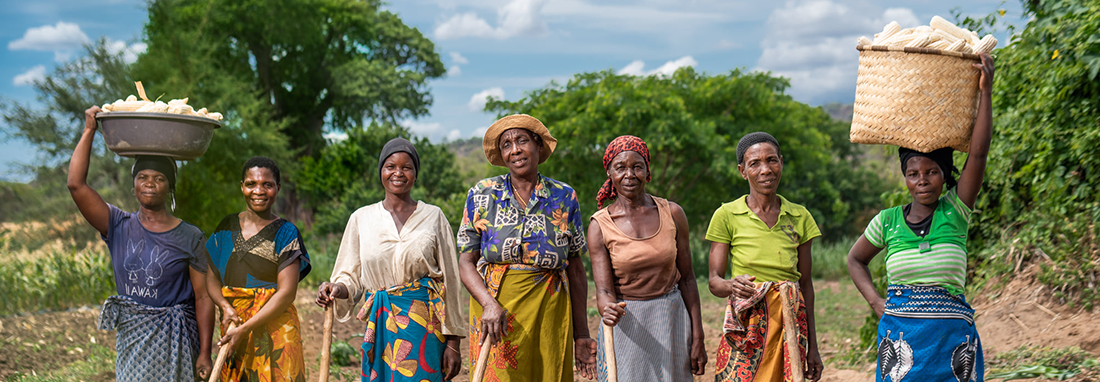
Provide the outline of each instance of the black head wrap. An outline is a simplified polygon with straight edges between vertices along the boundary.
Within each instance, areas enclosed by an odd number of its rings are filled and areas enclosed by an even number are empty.
[[[412,158],[415,172],[419,176],[420,162],[418,154],[415,148],[411,142],[403,138],[393,138],[384,145],[379,158],[378,169],[379,174],[381,177],[381,170],[386,159],[397,152],[405,152]]]
[[[174,190],[176,182],[176,163],[170,158],[165,156],[145,155],[138,155],[135,162],[131,168],[132,178],[136,178],[136,176],[140,171],[148,169],[154,170],[163,174],[167,179],[169,184],[170,190]]]
[[[272,174],[275,179],[278,186],[281,186],[281,177],[280,170],[276,162],[270,158],[262,156],[254,156],[246,161],[241,170],[242,183],[248,170],[252,168],[265,168],[272,172]]]
[[[737,161],[738,164],[742,164],[744,160],[744,155],[748,148],[758,143],[766,142],[774,145],[779,152],[780,148],[778,141],[771,135],[765,132],[754,132],[744,135],[738,142],[736,151]]]
[[[908,160],[914,157],[926,157],[937,163],[944,177],[948,189],[954,188],[957,184],[955,174],[959,173],[953,162],[953,155],[954,149],[950,148],[941,148],[928,153],[925,153],[907,148],[899,147],[898,153],[903,174],[907,171],[908,164]]]

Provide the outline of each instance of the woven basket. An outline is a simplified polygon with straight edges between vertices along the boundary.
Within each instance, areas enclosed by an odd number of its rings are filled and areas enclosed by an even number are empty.
[[[968,150],[979,98],[979,71],[971,66],[981,61],[978,55],[926,48],[869,46],[859,45],[860,54],[856,93],[850,139],[854,143],[895,145],[925,152],[949,146],[964,153]]]

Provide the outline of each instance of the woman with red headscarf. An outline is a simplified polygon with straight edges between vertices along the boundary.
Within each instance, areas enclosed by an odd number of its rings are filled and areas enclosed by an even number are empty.
[[[610,143],[602,160],[609,178],[596,195],[600,209],[592,216],[588,234],[588,243],[597,292],[597,305],[601,311],[603,323],[613,329],[619,381],[692,381],[692,374],[701,375],[707,362],[701,323],[699,296],[692,267],[688,241],[688,223],[683,209],[674,202],[648,194],[644,186],[651,181],[649,149],[643,140],[633,136],[620,136]],[[605,354],[601,348],[597,360],[599,381],[608,380]],[[602,339],[606,334],[602,327],[598,336]],[[610,200],[613,204],[603,207]]]

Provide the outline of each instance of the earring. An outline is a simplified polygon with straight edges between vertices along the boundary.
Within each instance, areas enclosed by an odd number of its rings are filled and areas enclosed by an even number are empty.
[[[176,203],[174,197],[174,192],[170,192],[170,196],[171,200],[170,209],[171,209],[173,213],[176,206]]]

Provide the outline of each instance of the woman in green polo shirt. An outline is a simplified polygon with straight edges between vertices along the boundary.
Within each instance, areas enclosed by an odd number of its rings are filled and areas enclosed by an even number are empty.
[[[899,147],[900,163],[906,186],[912,197],[911,203],[881,211],[870,223],[851,249],[847,260],[849,272],[855,284],[880,319],[878,330],[879,349],[876,381],[900,382],[904,380],[939,381],[984,381],[984,357],[978,333],[974,325],[973,310],[967,303],[964,294],[967,259],[966,245],[969,218],[983,180],[992,133],[991,91],[995,65],[989,54],[981,54],[981,64],[973,64],[980,72],[980,97],[968,155],[960,176],[956,182],[951,147],[925,153]],[[885,263],[889,284],[886,299],[879,295],[872,282],[867,264],[884,249],[886,253]]]
[[[790,202],[777,193],[783,169],[783,160],[778,141],[768,133],[754,132],[746,135],[739,140],[737,147],[738,170],[750,187],[749,194],[723,205],[715,211],[705,236],[711,243],[709,262],[709,289],[717,297],[729,297],[717,359],[716,381],[780,381],[805,378],[815,381],[820,378],[823,367],[817,346],[813,311],[814,293],[811,277],[811,242],[821,234],[814,219],[803,206]],[[726,280],[727,262],[734,277]],[[789,375],[803,369],[803,376]],[[787,351],[789,344],[793,350],[797,345],[797,352]],[[793,324],[784,325],[784,318]],[[798,339],[790,342],[785,338]]]

